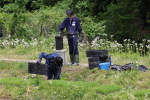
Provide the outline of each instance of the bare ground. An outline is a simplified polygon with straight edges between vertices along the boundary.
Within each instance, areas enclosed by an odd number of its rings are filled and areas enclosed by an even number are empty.
[[[79,66],[71,66],[68,64],[64,66],[66,67],[63,67],[62,72],[67,73],[65,72],[70,73],[75,73],[82,72],[82,70],[86,69],[88,66],[88,64],[81,64],[80,62]],[[8,61],[21,62],[35,62],[38,60],[24,60],[20,59],[22,60],[18,59],[0,59],[0,61]],[[45,61],[42,61],[42,63],[45,63]],[[81,66],[81,67],[80,68],[80,66]],[[0,100],[1,100],[1,99],[0,98]]]
[[[13,59],[0,59],[1,60],[6,61],[10,61],[23,62],[36,62],[38,60],[25,60]],[[80,62],[79,66],[88,66],[88,64],[81,64]],[[45,61],[42,61],[43,64]],[[69,65],[69,64],[68,63],[68,65]]]

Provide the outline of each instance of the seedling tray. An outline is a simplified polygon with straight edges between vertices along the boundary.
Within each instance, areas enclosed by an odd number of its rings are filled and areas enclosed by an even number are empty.
[[[28,73],[36,74],[43,75],[47,75],[47,67],[49,67],[45,64],[39,64],[32,62],[28,62]]]

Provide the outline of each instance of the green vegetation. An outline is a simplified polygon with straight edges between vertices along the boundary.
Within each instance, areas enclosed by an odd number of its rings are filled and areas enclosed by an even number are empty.
[[[143,89],[141,90],[137,91],[133,94],[137,97],[144,97],[142,96],[150,97],[150,89]]]
[[[22,38],[26,39],[31,40],[30,36],[31,37],[48,36],[52,34],[56,34],[57,31],[60,24],[66,16],[65,14],[65,10],[68,9],[73,9],[75,12],[75,16],[77,16],[81,22],[81,24],[83,28],[83,33],[88,37],[87,40],[90,41],[96,37],[97,36],[101,36],[102,39],[105,33],[106,34],[110,37],[109,38],[113,35],[113,39],[118,40],[121,44],[123,41],[121,40],[127,39],[136,40],[134,41],[140,44],[142,39],[149,39],[149,27],[150,29],[149,22],[150,13],[149,8],[150,8],[148,1],[136,0],[138,1],[124,0],[126,1],[110,0],[55,0],[50,0],[52,1],[44,0],[21,0],[23,1],[15,0],[1,0],[0,3],[0,28],[1,32],[0,33],[0,37],[11,35],[13,37]]]
[[[54,100],[59,99],[57,100],[63,99],[68,100],[73,99],[71,100],[82,99],[90,99],[95,100],[100,98],[104,100],[108,100],[113,98],[113,100],[118,99],[126,99],[124,100],[133,99],[148,99],[149,97],[149,84],[150,82],[148,78],[150,75],[149,71],[146,72],[132,71],[119,72],[110,70],[108,71],[95,69],[91,70],[87,69],[87,67],[79,66],[64,66],[62,70],[61,79],[59,80],[46,80],[47,76],[31,74],[28,73],[28,69],[27,62],[18,62],[4,61],[0,61],[0,66],[3,66],[0,70],[1,71],[0,76],[0,98],[8,98],[13,100],[18,99],[26,100],[29,99],[37,100],[41,99],[45,100],[50,99]]]
[[[100,93],[105,94],[117,91],[121,90],[121,86],[117,85],[113,85],[115,84],[111,85],[102,85],[98,88],[96,90],[97,93]]]
[[[75,11],[75,15],[79,18],[83,30],[84,40],[79,46],[80,64],[88,64],[86,54],[86,50],[108,50],[113,62],[113,64],[122,65],[129,63],[133,63],[137,66],[140,65],[144,65],[150,69],[150,42],[149,38],[150,20],[149,1],[137,0],[138,1],[124,0],[123,1],[117,0],[1,0],[0,3],[0,59],[6,59],[4,60],[0,60],[0,99],[6,98],[14,100],[49,100],[47,99],[56,100],[100,100],[98,99],[107,100],[141,100],[150,98],[150,71],[142,72],[135,70],[121,72],[109,70],[100,70],[96,68],[89,71],[88,66],[71,66],[67,65],[63,66],[60,80],[46,80],[48,76],[31,74],[28,73],[28,63],[23,61],[16,61],[19,60],[37,60],[38,56],[41,52],[51,53],[55,48],[55,37],[60,24],[64,19],[66,17],[65,12],[66,9],[72,9]],[[66,40],[65,29],[63,34],[64,38],[64,47],[67,51],[67,57],[69,62],[67,38]],[[8,59],[13,59],[13,61],[5,61]]]
[[[108,71],[95,69],[91,70],[88,69],[88,66],[85,67],[81,66],[63,66],[62,72],[60,80],[46,80],[47,76],[31,74],[28,73],[28,63],[24,62],[0,61],[0,98],[18,99],[22,99],[24,100],[32,98],[34,100],[41,99],[45,100],[50,99],[54,100],[59,99],[71,100],[80,99],[90,99],[95,100],[100,98],[104,100],[121,99],[126,99],[124,100],[133,99],[145,99],[149,98],[149,92],[150,83],[149,79],[150,75],[149,71],[145,72],[140,72],[136,70],[120,72],[110,70]],[[5,40],[1,40],[1,46],[0,55],[1,59],[13,59],[32,60],[36,60],[40,52],[52,52],[53,49],[55,49],[55,44],[53,43],[54,39],[54,35],[53,38],[39,38],[41,41],[35,38],[34,41],[27,41],[23,39],[11,39],[9,38]],[[123,65],[129,63],[133,63],[137,65],[144,65],[148,67],[150,66],[149,59],[149,55],[144,56],[140,56],[140,52],[134,53],[129,49],[131,44],[125,41],[127,46],[126,51],[127,52],[123,52],[123,48],[116,42],[112,43],[106,39],[102,40],[97,39],[92,41],[93,45],[89,45],[90,48],[99,49],[108,49],[114,64]],[[80,58],[80,63],[87,64],[87,59],[85,51],[88,50],[88,45],[85,45],[82,43],[79,44]],[[67,51],[68,55],[68,47],[66,38],[64,36],[64,47]],[[112,45],[108,45],[109,43],[114,44]],[[116,47],[114,49],[115,44]]]

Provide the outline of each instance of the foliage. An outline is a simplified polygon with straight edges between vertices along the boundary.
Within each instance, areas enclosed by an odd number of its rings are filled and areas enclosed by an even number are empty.
[[[54,34],[56,34],[58,27],[58,26],[61,22],[61,16],[59,16],[58,12],[49,12],[48,10],[46,11],[42,11],[42,10],[39,12],[32,13],[18,14],[14,14],[10,15],[6,14],[2,14],[5,15],[1,17],[1,23],[3,23],[4,24],[3,29],[7,29],[5,35],[6,36],[10,35],[14,37],[22,38],[26,39],[31,40],[31,37],[33,37],[35,38],[39,36],[47,36],[53,33]]]
[[[94,21],[99,22],[101,20],[106,19],[103,17],[103,13],[107,11],[106,9],[108,4],[109,5],[112,1],[113,2],[117,0],[73,0],[71,5],[69,6],[73,9],[74,9],[75,12],[78,12],[78,16],[87,17],[87,16],[94,17],[94,19],[93,17]]]
[[[36,38],[42,36],[46,36],[46,37],[52,34],[56,34],[60,24],[66,16],[65,14],[65,10],[68,9],[73,9],[75,12],[75,16],[78,17],[81,22],[81,25],[83,29],[83,33],[87,36],[88,41],[91,42],[96,36],[100,36],[100,38],[104,38],[104,34],[107,34],[109,40],[111,35],[114,35],[113,40],[115,39],[119,41],[121,43],[123,43],[123,39],[136,39],[138,33],[142,35],[143,34],[145,34],[141,32],[147,32],[144,30],[140,32],[142,33],[139,33],[140,29],[137,29],[139,22],[138,21],[136,25],[137,16],[139,15],[142,17],[140,18],[145,18],[144,15],[150,16],[147,10],[143,13],[139,14],[140,12],[144,11],[143,5],[146,5],[146,8],[150,7],[143,1],[143,2],[139,0],[138,2],[130,1],[129,0],[123,1],[117,1],[111,0],[105,1],[93,0],[95,1],[87,0],[82,0],[84,1],[76,0],[72,1],[70,0],[66,0],[60,1],[56,0],[55,2],[52,1],[46,4],[47,0],[39,0],[35,1],[35,0],[28,1],[24,0],[20,2],[21,1],[14,0],[13,2],[9,1],[8,2],[2,9],[1,7],[1,19],[2,17],[0,25],[1,29],[3,32],[3,36],[7,36],[10,35],[14,37],[21,38],[25,38],[29,40],[31,40],[30,36]],[[30,1],[30,7],[31,5],[35,6],[35,10],[37,8],[39,9],[31,12],[29,12],[25,9],[25,5],[26,7]],[[149,21],[145,22],[147,26],[143,27],[144,29],[148,28],[148,22]],[[97,4],[101,4],[99,8],[97,8]],[[50,7],[51,3],[55,5],[55,6]],[[149,18],[147,16],[146,19],[142,19],[142,20],[146,20]],[[14,8],[12,9],[8,9],[12,7]],[[108,5],[110,6],[105,6]],[[137,42],[140,43],[142,42]]]
[[[31,40],[30,36],[31,37],[47,36],[53,33],[53,34],[57,34],[56,33],[58,29],[59,25],[65,17],[64,18],[65,13],[64,15],[65,9],[63,12],[63,9],[59,10],[56,10],[59,8],[55,7],[52,9],[49,7],[45,7],[44,9],[42,8],[38,11],[36,11],[33,13],[30,12],[22,13],[22,11],[17,11],[10,14],[8,13],[3,13],[3,10],[1,14],[1,19],[0,21],[2,30],[5,30],[4,36],[6,36],[10,35],[14,37],[22,38],[26,39]],[[16,7],[14,7],[12,8],[18,9],[20,9]],[[6,11],[10,12],[9,10],[5,9]],[[12,9],[11,9],[11,10],[15,11]],[[13,5],[12,3],[11,5]],[[9,6],[8,8],[10,8]],[[67,5],[66,6],[67,8]],[[47,10],[44,10],[45,9]]]
[[[91,18],[87,17],[83,19],[81,23],[81,26],[82,24],[84,34],[88,37],[88,41],[91,42],[96,36],[100,36],[102,39],[105,34],[104,31],[106,26],[104,25],[105,23],[105,21],[100,21],[102,22],[97,23],[93,21],[92,20]]]
[[[148,33],[146,33],[150,30],[146,29],[149,27],[146,21],[145,23],[145,20],[149,17],[143,17],[149,13],[149,12],[146,7],[150,7],[148,5],[147,6],[145,1],[138,0],[140,1],[136,2],[128,0],[124,0],[126,1],[118,1],[114,3],[112,2],[107,8],[107,12],[105,12],[106,17],[105,15],[107,21],[106,22],[106,30],[105,32],[110,35],[114,35],[114,39],[118,40],[121,44],[123,41],[121,40],[125,39],[129,39],[137,41],[140,43],[141,43],[140,41],[141,39],[149,37]],[[144,6],[145,3],[145,8]],[[141,8],[142,6],[142,10]],[[146,14],[143,14],[144,13]]]
[[[28,10],[31,11],[37,10],[44,7],[49,6],[53,6],[59,1],[63,1],[61,0],[50,0],[52,1],[46,0],[20,0],[22,1],[18,0],[1,0],[0,3],[0,7],[2,8],[1,11],[4,12],[16,12],[14,13],[18,12],[16,13],[20,12],[24,12]]]
[[[108,33],[110,35],[114,35],[114,39],[117,40],[122,43],[123,41],[121,40],[126,39],[134,39],[137,33],[137,32],[135,28],[134,21],[134,15],[132,13],[134,12],[133,9],[134,6],[132,6],[130,1],[128,0],[126,1],[128,2],[118,2],[117,4],[113,3],[110,4],[107,9],[106,16],[107,21],[106,22],[106,33]],[[133,2],[132,4],[134,5]],[[122,24],[123,23],[125,24]]]

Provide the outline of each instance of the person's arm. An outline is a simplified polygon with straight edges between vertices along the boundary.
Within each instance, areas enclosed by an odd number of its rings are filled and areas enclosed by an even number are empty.
[[[66,19],[64,19],[64,20],[61,24],[58,30],[58,34],[61,34],[65,27],[66,27],[65,22],[66,24]]]
[[[54,57],[44,52],[40,53],[40,54],[38,58],[39,59],[42,61],[42,58],[48,59],[52,59],[50,58]]]
[[[78,19],[77,20],[77,25],[79,34],[80,38],[79,36],[79,41],[82,42],[83,38],[84,37],[82,32],[82,28]]]

